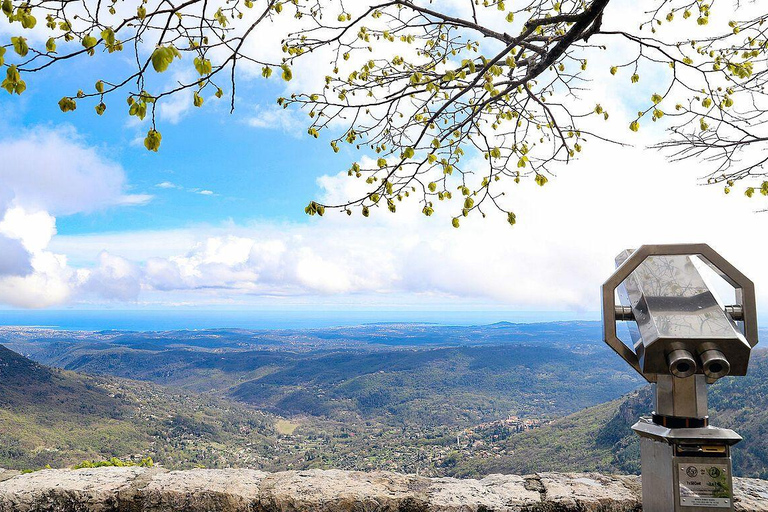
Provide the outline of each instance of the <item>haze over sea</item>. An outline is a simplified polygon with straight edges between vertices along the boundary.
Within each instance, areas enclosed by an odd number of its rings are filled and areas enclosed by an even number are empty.
[[[70,309],[66,310],[0,310],[0,326],[13,326],[45,327],[54,329],[99,331],[106,330],[151,331],[194,329],[237,328],[246,329],[298,329],[356,325],[383,322],[433,323],[444,325],[480,325],[504,321],[516,323],[529,323],[554,321],[599,320],[599,312],[543,312],[475,311],[329,310],[284,309],[266,310],[197,310],[189,309],[167,310],[86,310]]]

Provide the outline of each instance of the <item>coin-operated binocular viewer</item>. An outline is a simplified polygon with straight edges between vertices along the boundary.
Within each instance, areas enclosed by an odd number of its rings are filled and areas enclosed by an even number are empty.
[[[726,375],[746,376],[751,349],[758,343],[754,284],[706,244],[684,245],[645,245],[634,251],[626,250],[616,257],[617,270],[602,286],[604,341],[655,388],[655,409],[651,417],[642,417],[632,428],[640,436],[642,475],[643,511],[648,512],[718,512],[733,510],[731,447],[742,439],[735,431],[709,426],[707,404],[707,385]],[[711,268],[735,289],[736,305],[722,305],[695,264],[697,259]],[[628,321],[632,345],[628,346],[617,337],[616,321]],[[621,305],[615,304],[618,288]]]

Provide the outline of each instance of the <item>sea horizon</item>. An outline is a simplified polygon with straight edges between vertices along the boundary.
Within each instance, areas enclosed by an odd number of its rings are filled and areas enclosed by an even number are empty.
[[[196,310],[189,309],[169,310],[81,310],[70,309],[66,310],[0,310],[0,327],[21,327],[79,331],[103,331],[110,330],[147,332],[152,331],[220,329],[246,329],[263,330],[328,328],[380,323],[421,323],[462,326],[494,324],[498,322],[531,323],[566,321],[596,321],[600,319],[599,312],[537,311],[501,311],[479,310],[463,311],[375,310]]]

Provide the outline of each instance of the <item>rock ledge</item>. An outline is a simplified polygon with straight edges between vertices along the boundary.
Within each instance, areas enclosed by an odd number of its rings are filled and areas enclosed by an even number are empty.
[[[163,512],[344,512],[349,511],[372,512],[491,512],[616,512],[641,511],[639,478],[633,476],[605,475],[594,473],[542,473],[524,476],[510,475],[491,475],[481,479],[430,478],[386,472],[358,472],[335,470],[291,471],[272,473],[243,469],[168,471],[161,468],[105,467],[93,469],[67,470],[45,470],[24,475],[0,469],[0,512],[108,512],[112,511]],[[736,478],[736,511],[768,511],[768,481]]]

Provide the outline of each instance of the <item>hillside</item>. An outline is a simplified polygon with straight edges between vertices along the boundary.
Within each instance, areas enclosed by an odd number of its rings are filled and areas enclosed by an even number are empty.
[[[171,467],[191,467],[202,464],[213,467],[235,463],[262,465],[275,447],[274,419],[261,413],[216,399],[202,396],[196,397],[164,389],[154,385],[111,378],[93,377],[45,367],[0,346],[0,467],[16,469],[39,468],[49,464],[54,467],[67,466],[81,461],[114,457],[124,458],[149,456]],[[247,444],[259,449],[246,449]]]
[[[494,473],[527,473],[537,471],[593,471],[627,473],[639,473],[639,445],[637,436],[630,429],[640,415],[647,415],[652,409],[652,393],[650,385],[619,399],[587,409],[553,422],[545,427],[513,435],[496,443],[500,457],[480,458],[469,452],[448,473],[457,476],[465,476]],[[735,429],[745,440],[735,446],[733,452],[734,471],[737,475],[768,479],[768,350],[762,349],[755,352],[751,358],[749,376],[723,378],[710,388],[709,395],[711,422],[716,426]]]
[[[367,326],[299,331],[250,331],[214,330],[201,332],[121,333],[0,332],[0,338],[17,350],[41,362],[75,371],[145,380],[194,392],[212,392],[282,416],[305,416],[334,421],[371,421],[393,426],[464,427],[513,415],[540,419],[559,417],[618,397],[642,384],[639,378],[600,341],[599,322],[556,323],[543,324],[500,324],[472,327],[454,327],[402,324],[380,324]],[[593,365],[595,359],[606,361],[601,365]]]
[[[358,470],[386,470],[427,475],[478,476],[491,473],[524,473],[548,470],[591,470],[634,473],[638,471],[638,445],[630,426],[651,408],[648,389],[633,393],[641,381],[595,337],[595,326],[578,324],[569,339],[567,322],[529,327],[504,324],[471,328],[416,326],[413,334],[405,324],[322,330],[271,333],[262,340],[260,332],[224,330],[157,333],[88,333],[0,329],[0,338],[38,359],[99,376],[47,368],[4,349],[0,354],[0,465],[18,468],[67,465],[83,459],[148,455],[168,467],[247,467],[268,470],[331,468]],[[768,408],[768,353],[757,351],[749,377],[722,380],[709,391],[715,424],[734,427],[747,438],[734,452],[735,467],[743,475],[766,476]],[[380,341],[386,332],[398,339],[415,345],[388,345]],[[509,332],[509,341],[500,344],[501,332]],[[435,333],[445,334],[448,342],[440,344]],[[467,342],[467,333],[478,337],[475,343]]]

